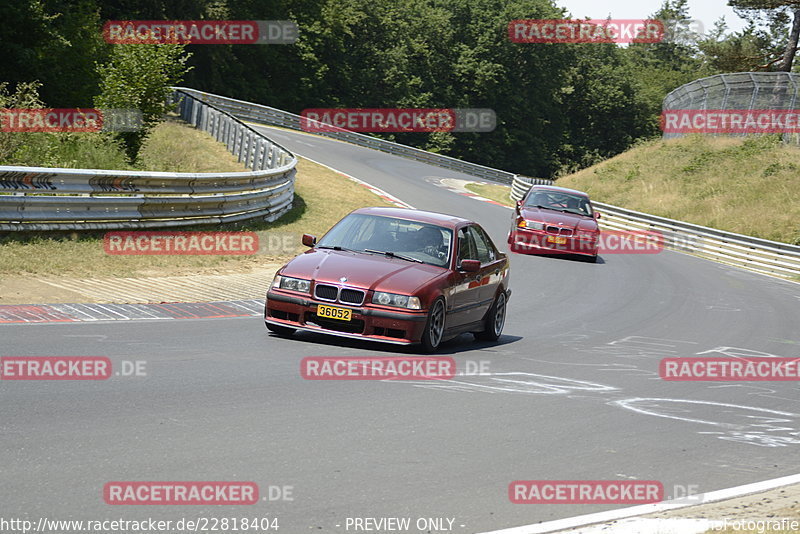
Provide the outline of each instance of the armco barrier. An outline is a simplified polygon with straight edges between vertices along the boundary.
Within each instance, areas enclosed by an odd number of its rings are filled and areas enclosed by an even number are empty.
[[[515,174],[433,153],[358,133],[357,132],[321,132],[315,134],[337,139],[361,146],[370,148],[397,155],[493,181],[511,185]],[[186,88],[176,88],[181,91],[194,95],[237,117],[265,124],[279,126],[296,130],[302,130],[300,116],[273,108]]]
[[[594,207],[603,214],[599,222],[602,228],[617,230],[657,231],[663,235],[665,247],[675,250],[687,252],[723,263],[735,265],[766,274],[789,278],[800,276],[800,246],[766,240],[728,232],[643,213],[593,201]],[[514,201],[521,199],[531,186],[525,177],[517,177],[512,186],[511,196]]]
[[[293,198],[296,157],[287,150],[229,114],[200,99],[181,90],[175,90],[172,99],[177,105],[183,119],[200,129],[208,131],[253,171],[225,173],[177,173],[0,166],[0,231],[18,231],[156,228],[232,222],[257,218],[273,221],[290,209]]]
[[[553,185],[553,180],[532,178],[519,175],[515,175],[511,185],[512,187],[510,195],[513,201],[520,200],[533,185]]]

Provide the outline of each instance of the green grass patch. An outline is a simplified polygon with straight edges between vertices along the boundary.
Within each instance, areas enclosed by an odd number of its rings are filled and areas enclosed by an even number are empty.
[[[761,238],[800,245],[800,148],[783,144],[774,136],[751,137],[746,139],[693,136],[681,139],[649,142],[611,159],[558,180],[556,185],[586,191],[594,200],[647,213]]]
[[[586,191],[594,200],[634,210],[751,236],[800,245],[800,147],[782,144],[776,136],[751,137],[746,139],[695,137],[666,141],[658,140],[642,144],[625,153],[573,174],[560,178],[555,185]],[[479,195],[512,206],[509,196],[510,186],[470,183],[465,188]]]
[[[497,184],[469,183],[465,185],[466,189],[476,194],[485,198],[499,202],[505,205],[512,206],[513,202],[510,197],[511,187]]]

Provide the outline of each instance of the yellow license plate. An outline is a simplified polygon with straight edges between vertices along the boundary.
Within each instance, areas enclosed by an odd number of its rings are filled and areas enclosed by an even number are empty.
[[[567,238],[565,237],[561,237],[549,236],[547,237],[547,241],[548,243],[561,244],[566,244],[567,242]]]
[[[346,321],[350,321],[352,317],[352,310],[348,309],[324,305],[318,305],[317,310],[317,315],[321,317]]]

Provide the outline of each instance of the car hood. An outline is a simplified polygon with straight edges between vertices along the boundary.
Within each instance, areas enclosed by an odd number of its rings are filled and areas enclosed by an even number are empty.
[[[434,279],[447,273],[446,269],[429,265],[409,262],[405,260],[374,254],[341,251],[313,249],[296,257],[286,265],[281,273],[282,275],[370,290],[375,290],[406,294],[412,294]],[[341,281],[341,277],[347,277],[346,283]]]
[[[560,224],[562,227],[574,229],[579,228],[583,230],[597,230],[598,226],[596,220],[591,218],[579,215],[532,207],[524,207],[521,211],[522,217],[527,220],[558,226]]]

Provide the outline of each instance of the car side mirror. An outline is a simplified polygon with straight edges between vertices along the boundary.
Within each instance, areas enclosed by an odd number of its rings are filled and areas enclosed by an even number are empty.
[[[466,259],[461,261],[459,269],[462,271],[470,273],[479,271],[482,263],[478,260],[470,259]]]
[[[601,214],[599,212],[595,212],[594,214],[594,218],[596,219],[600,219],[601,218]]]
[[[315,246],[316,242],[316,236],[315,236],[308,234],[303,234],[302,239],[302,244],[308,247],[312,247]]]
[[[520,212],[522,205],[522,200],[517,200],[516,203],[516,211],[519,212]]]

